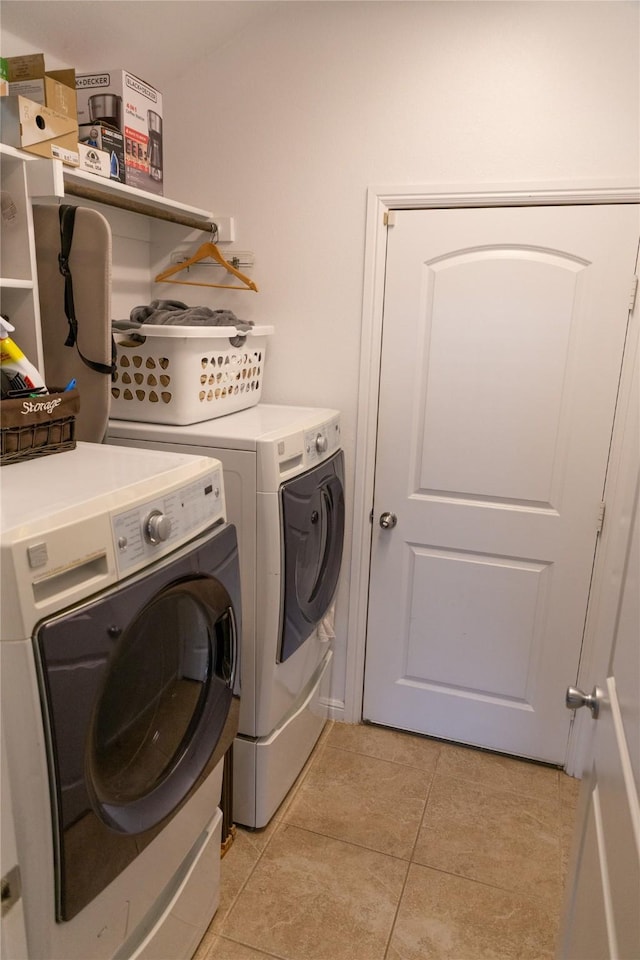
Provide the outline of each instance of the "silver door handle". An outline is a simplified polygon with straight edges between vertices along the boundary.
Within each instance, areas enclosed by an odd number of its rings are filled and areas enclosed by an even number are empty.
[[[397,517],[394,513],[388,512],[384,512],[380,517],[379,522],[380,526],[384,529],[391,529],[395,527],[397,523]]]
[[[565,703],[568,709],[577,709],[585,706],[589,708],[594,719],[597,719],[603,698],[603,691],[595,685],[591,694],[586,694],[578,688],[569,686],[566,692]]]

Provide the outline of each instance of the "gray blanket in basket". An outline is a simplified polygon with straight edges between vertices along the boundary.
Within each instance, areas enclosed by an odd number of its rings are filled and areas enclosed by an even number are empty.
[[[254,322],[238,319],[232,311],[224,309],[213,310],[203,306],[197,306],[191,307],[182,302],[169,300],[154,300],[150,304],[134,307],[130,314],[130,320],[136,324],[150,323],[156,325],[215,326],[235,326],[239,332],[245,332],[250,330]]]

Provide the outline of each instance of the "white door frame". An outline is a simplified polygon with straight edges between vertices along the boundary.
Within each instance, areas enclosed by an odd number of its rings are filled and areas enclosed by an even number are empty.
[[[346,658],[345,703],[344,720],[355,723],[362,719],[362,712],[369,581],[371,560],[371,525],[370,514],[373,501],[382,334],[386,256],[386,215],[392,215],[392,210],[413,209],[618,203],[640,202],[640,187],[618,179],[581,183],[555,182],[530,184],[440,185],[369,186],[367,198],[364,275],[354,489],[358,492],[354,503],[348,621],[349,626]],[[597,638],[587,637],[584,642],[580,664],[579,682],[587,683],[594,673],[594,664],[606,656],[608,651],[599,650]],[[569,744],[567,772],[580,774],[579,759],[583,748],[580,733],[583,724],[572,724]],[[615,472],[615,461],[610,468]]]

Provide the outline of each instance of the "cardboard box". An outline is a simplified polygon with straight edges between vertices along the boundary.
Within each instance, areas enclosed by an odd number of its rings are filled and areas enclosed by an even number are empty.
[[[81,169],[90,169],[83,165],[82,157],[87,157],[87,149],[93,148],[101,153],[105,152],[109,159],[109,168],[106,174],[98,173],[120,182],[125,182],[125,165],[124,136],[117,130],[97,124],[80,124],[79,129],[79,145],[85,147],[85,151],[81,151]]]
[[[0,98],[0,113],[3,142],[7,144],[43,157],[59,159],[72,166],[79,166],[78,139],[78,126],[76,120],[20,96],[5,96]]]
[[[40,53],[6,58],[7,68],[7,79],[11,82],[31,79],[39,76],[43,76],[45,71],[44,54]]]
[[[120,130],[124,138],[124,158],[125,182],[131,186],[161,195],[163,191],[162,112],[162,95],[149,84],[127,71],[117,69],[76,76],[76,83],[78,118],[80,125],[95,123]]]
[[[9,95],[24,97],[60,113],[77,120],[75,81],[75,71],[71,69],[52,71],[45,71],[44,54],[35,54],[26,56],[7,58],[8,89]]]

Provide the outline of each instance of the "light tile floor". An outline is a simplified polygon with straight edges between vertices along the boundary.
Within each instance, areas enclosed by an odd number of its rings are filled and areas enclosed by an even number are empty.
[[[579,783],[554,769],[373,726],[329,723],[300,777],[268,826],[259,832],[240,829],[222,863],[221,903],[194,960],[523,960],[551,960],[554,954]]]

